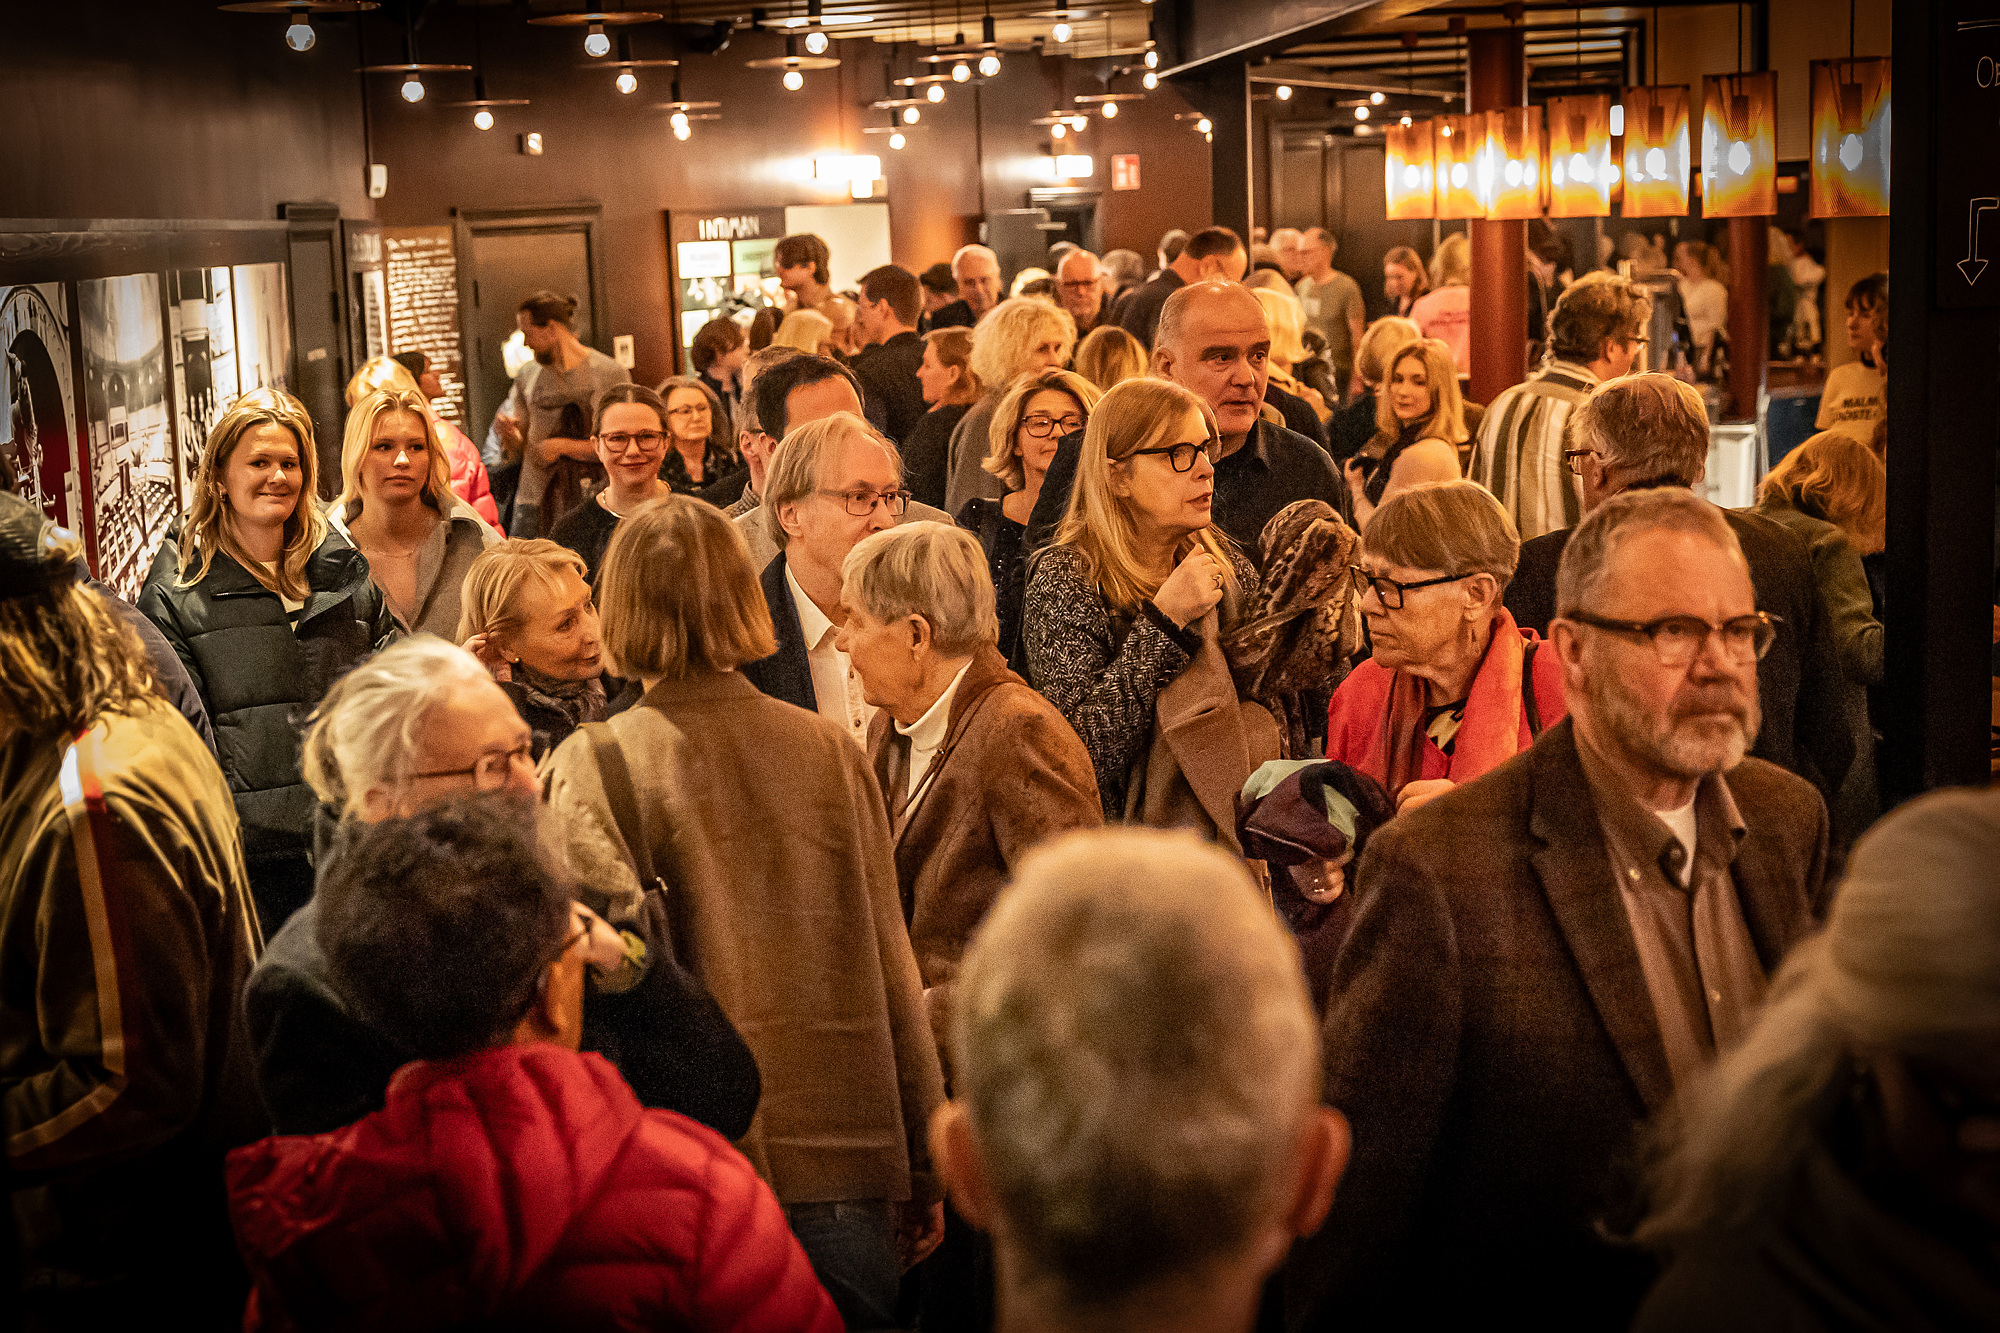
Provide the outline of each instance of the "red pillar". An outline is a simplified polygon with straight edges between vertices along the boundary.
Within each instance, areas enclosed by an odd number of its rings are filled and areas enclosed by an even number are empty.
[[[1730,356],[1728,419],[1738,421],[1755,420],[1759,398],[1766,381],[1769,357],[1769,217],[1732,217],[1728,222],[1730,281],[1727,322]]]
[[[1527,373],[1526,223],[1521,221],[1473,221],[1469,223],[1472,260],[1472,293],[1470,331],[1470,399],[1488,404],[1503,390],[1522,381]],[[1518,28],[1474,30],[1469,37],[1469,108],[1475,112],[1521,106],[1526,100],[1525,34]]]

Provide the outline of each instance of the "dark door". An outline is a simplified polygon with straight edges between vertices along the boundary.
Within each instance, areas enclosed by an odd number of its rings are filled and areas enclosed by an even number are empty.
[[[460,273],[470,400],[470,429],[481,434],[512,387],[501,350],[516,328],[516,312],[522,299],[539,290],[551,290],[577,299],[575,333],[586,344],[608,352],[596,252],[596,213],[572,209],[557,217],[542,211],[461,213]]]
[[[291,374],[293,391],[307,409],[315,425],[320,493],[328,500],[339,491],[341,434],[344,427],[344,389],[349,370],[345,312],[345,265],[340,251],[338,209],[328,206],[287,204],[282,211],[291,227],[289,238],[293,364]]]

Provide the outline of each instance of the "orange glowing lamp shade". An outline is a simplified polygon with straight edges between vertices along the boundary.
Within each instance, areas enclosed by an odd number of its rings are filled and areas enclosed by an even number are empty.
[[[1474,189],[1475,160],[1484,147],[1485,114],[1466,115],[1442,115],[1433,119],[1436,202],[1435,217],[1444,220],[1486,218],[1486,211]]]
[[[1434,131],[1432,124],[1427,121],[1406,126],[1392,125],[1386,128],[1385,178],[1388,220],[1432,219],[1436,210]]]
[[[1690,167],[1689,107],[1691,90],[1684,85],[1627,88],[1623,97],[1624,124],[1621,216],[1628,218],[1684,216],[1688,213]]]
[[[1546,105],[1548,148],[1548,216],[1559,218],[1605,217],[1610,215],[1613,182],[1610,125],[1611,99],[1606,95],[1552,98]]]
[[[1814,61],[1811,65],[1811,218],[1888,216],[1889,212],[1890,148],[1890,61],[1882,58],[1853,60]]]
[[[1771,216],[1777,212],[1775,158],[1776,73],[1767,72],[1741,75],[1709,76],[1703,79],[1702,161],[1702,215],[1706,217]]]
[[[1545,181],[1544,115],[1540,106],[1487,111],[1484,116],[1485,142],[1474,163],[1474,188],[1483,205],[1487,220],[1523,220],[1542,216]]]

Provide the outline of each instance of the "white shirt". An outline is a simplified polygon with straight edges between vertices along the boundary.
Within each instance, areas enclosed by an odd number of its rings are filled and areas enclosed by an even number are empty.
[[[946,739],[952,702],[959,684],[970,665],[969,660],[953,678],[950,684],[917,722],[907,727],[899,722],[894,723],[896,731],[909,741],[909,768],[906,796],[914,797],[938,750]]]
[[[1697,826],[1695,810],[1695,801],[1692,797],[1688,803],[1677,809],[1652,812],[1666,824],[1683,846],[1686,853],[1682,866],[1680,881],[1685,889],[1691,882],[1697,838]]]
[[[788,564],[785,575],[802,628],[818,713],[850,734],[865,750],[869,726],[876,710],[865,701],[860,680],[847,655],[834,647],[838,628],[802,588]]]

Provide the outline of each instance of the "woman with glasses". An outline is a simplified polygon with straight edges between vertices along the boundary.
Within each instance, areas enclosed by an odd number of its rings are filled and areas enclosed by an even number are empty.
[[[1260,706],[1241,704],[1220,647],[1220,637],[1255,596],[1258,575],[1213,521],[1212,506],[1219,432],[1206,402],[1172,382],[1149,379],[1119,383],[1098,402],[1084,431],[1075,487],[1053,543],[1035,558],[1024,601],[1026,650],[1033,682],[1069,721],[1090,751],[1106,819],[1197,828],[1235,847],[1235,797],[1251,770],[1280,751],[1276,725]]]
[[[1920,797],[1880,821],[1856,846],[1822,932],[1795,947],[1774,974],[1753,1027],[1698,1083],[1681,1090],[1676,1114],[1662,1125],[1647,1218],[1636,1235],[1662,1253],[1668,1266],[1632,1324],[1637,1333],[1690,1329],[1989,1329],[2000,1325],[2000,1270],[1993,1259],[2000,1234],[2000,794],[1953,789]]]
[[[637,694],[606,673],[598,614],[581,555],[546,539],[509,539],[486,551],[474,562],[464,583],[458,639],[489,671],[531,730],[531,756],[537,761],[583,723],[599,721],[630,705]]]
[[[1325,757],[1351,765],[1382,783],[1400,810],[1411,809],[1496,767],[1566,716],[1560,662],[1533,631],[1519,629],[1500,599],[1516,564],[1520,543],[1510,519],[1488,492],[1473,482],[1454,481],[1409,489],[1384,501],[1365,527],[1356,576],[1373,653],[1340,684],[1331,700]]]
[[[1013,297],[996,305],[972,330],[969,366],[985,394],[954,429],[950,442],[944,509],[955,514],[972,497],[998,498],[1005,492],[997,479],[982,467],[990,449],[991,423],[1000,399],[1020,376],[1069,364],[1077,339],[1074,321],[1067,311],[1050,301],[1032,297]]]
[[[1007,485],[1009,494],[997,501],[978,497],[967,501],[957,516],[958,525],[977,535],[985,554],[997,597],[1001,652],[1016,671],[1026,667],[1020,632],[1025,583],[1026,529],[1060,438],[1084,429],[1090,412],[1102,396],[1096,386],[1075,373],[1051,368],[1019,378],[1001,400],[992,417],[989,452],[981,467]]]
[[[621,384],[608,389],[598,403],[592,443],[607,473],[607,486],[558,522],[550,537],[558,544],[578,553],[584,561],[586,582],[594,582],[596,570],[616,524],[639,505],[671,493],[664,464],[670,449],[667,409],[659,394],[643,385]]]
[[[720,399],[698,377],[676,376],[660,384],[669,445],[660,475],[675,494],[688,494],[725,508],[741,496],[741,484],[748,476],[733,445],[728,414]]]
[[[1390,356],[1377,400],[1376,433],[1345,465],[1345,475],[1353,500],[1357,526],[1365,530],[1370,515],[1390,496],[1424,483],[1456,480],[1461,477],[1461,450],[1470,437],[1464,422],[1463,401],[1448,345],[1429,337],[1405,344]]]
[[[422,635],[400,641],[342,678],[316,710],[304,744],[303,767],[319,806],[317,873],[326,877],[341,847],[339,825],[398,819],[472,791],[514,798],[524,825],[536,823],[538,790],[530,729],[476,658],[438,638]],[[585,990],[584,1049],[603,1051],[619,1065],[643,1103],[680,1111],[733,1138],[747,1129],[758,1102],[758,1072],[743,1042],[700,986],[677,968],[656,968],[626,937],[641,938],[645,929],[636,896],[615,897],[592,885],[571,908],[593,978]],[[271,938],[245,989],[244,1004],[259,1094],[278,1134],[317,1134],[339,1129],[380,1108],[393,1073],[414,1057],[360,1018],[333,980],[321,942],[317,896]]]

